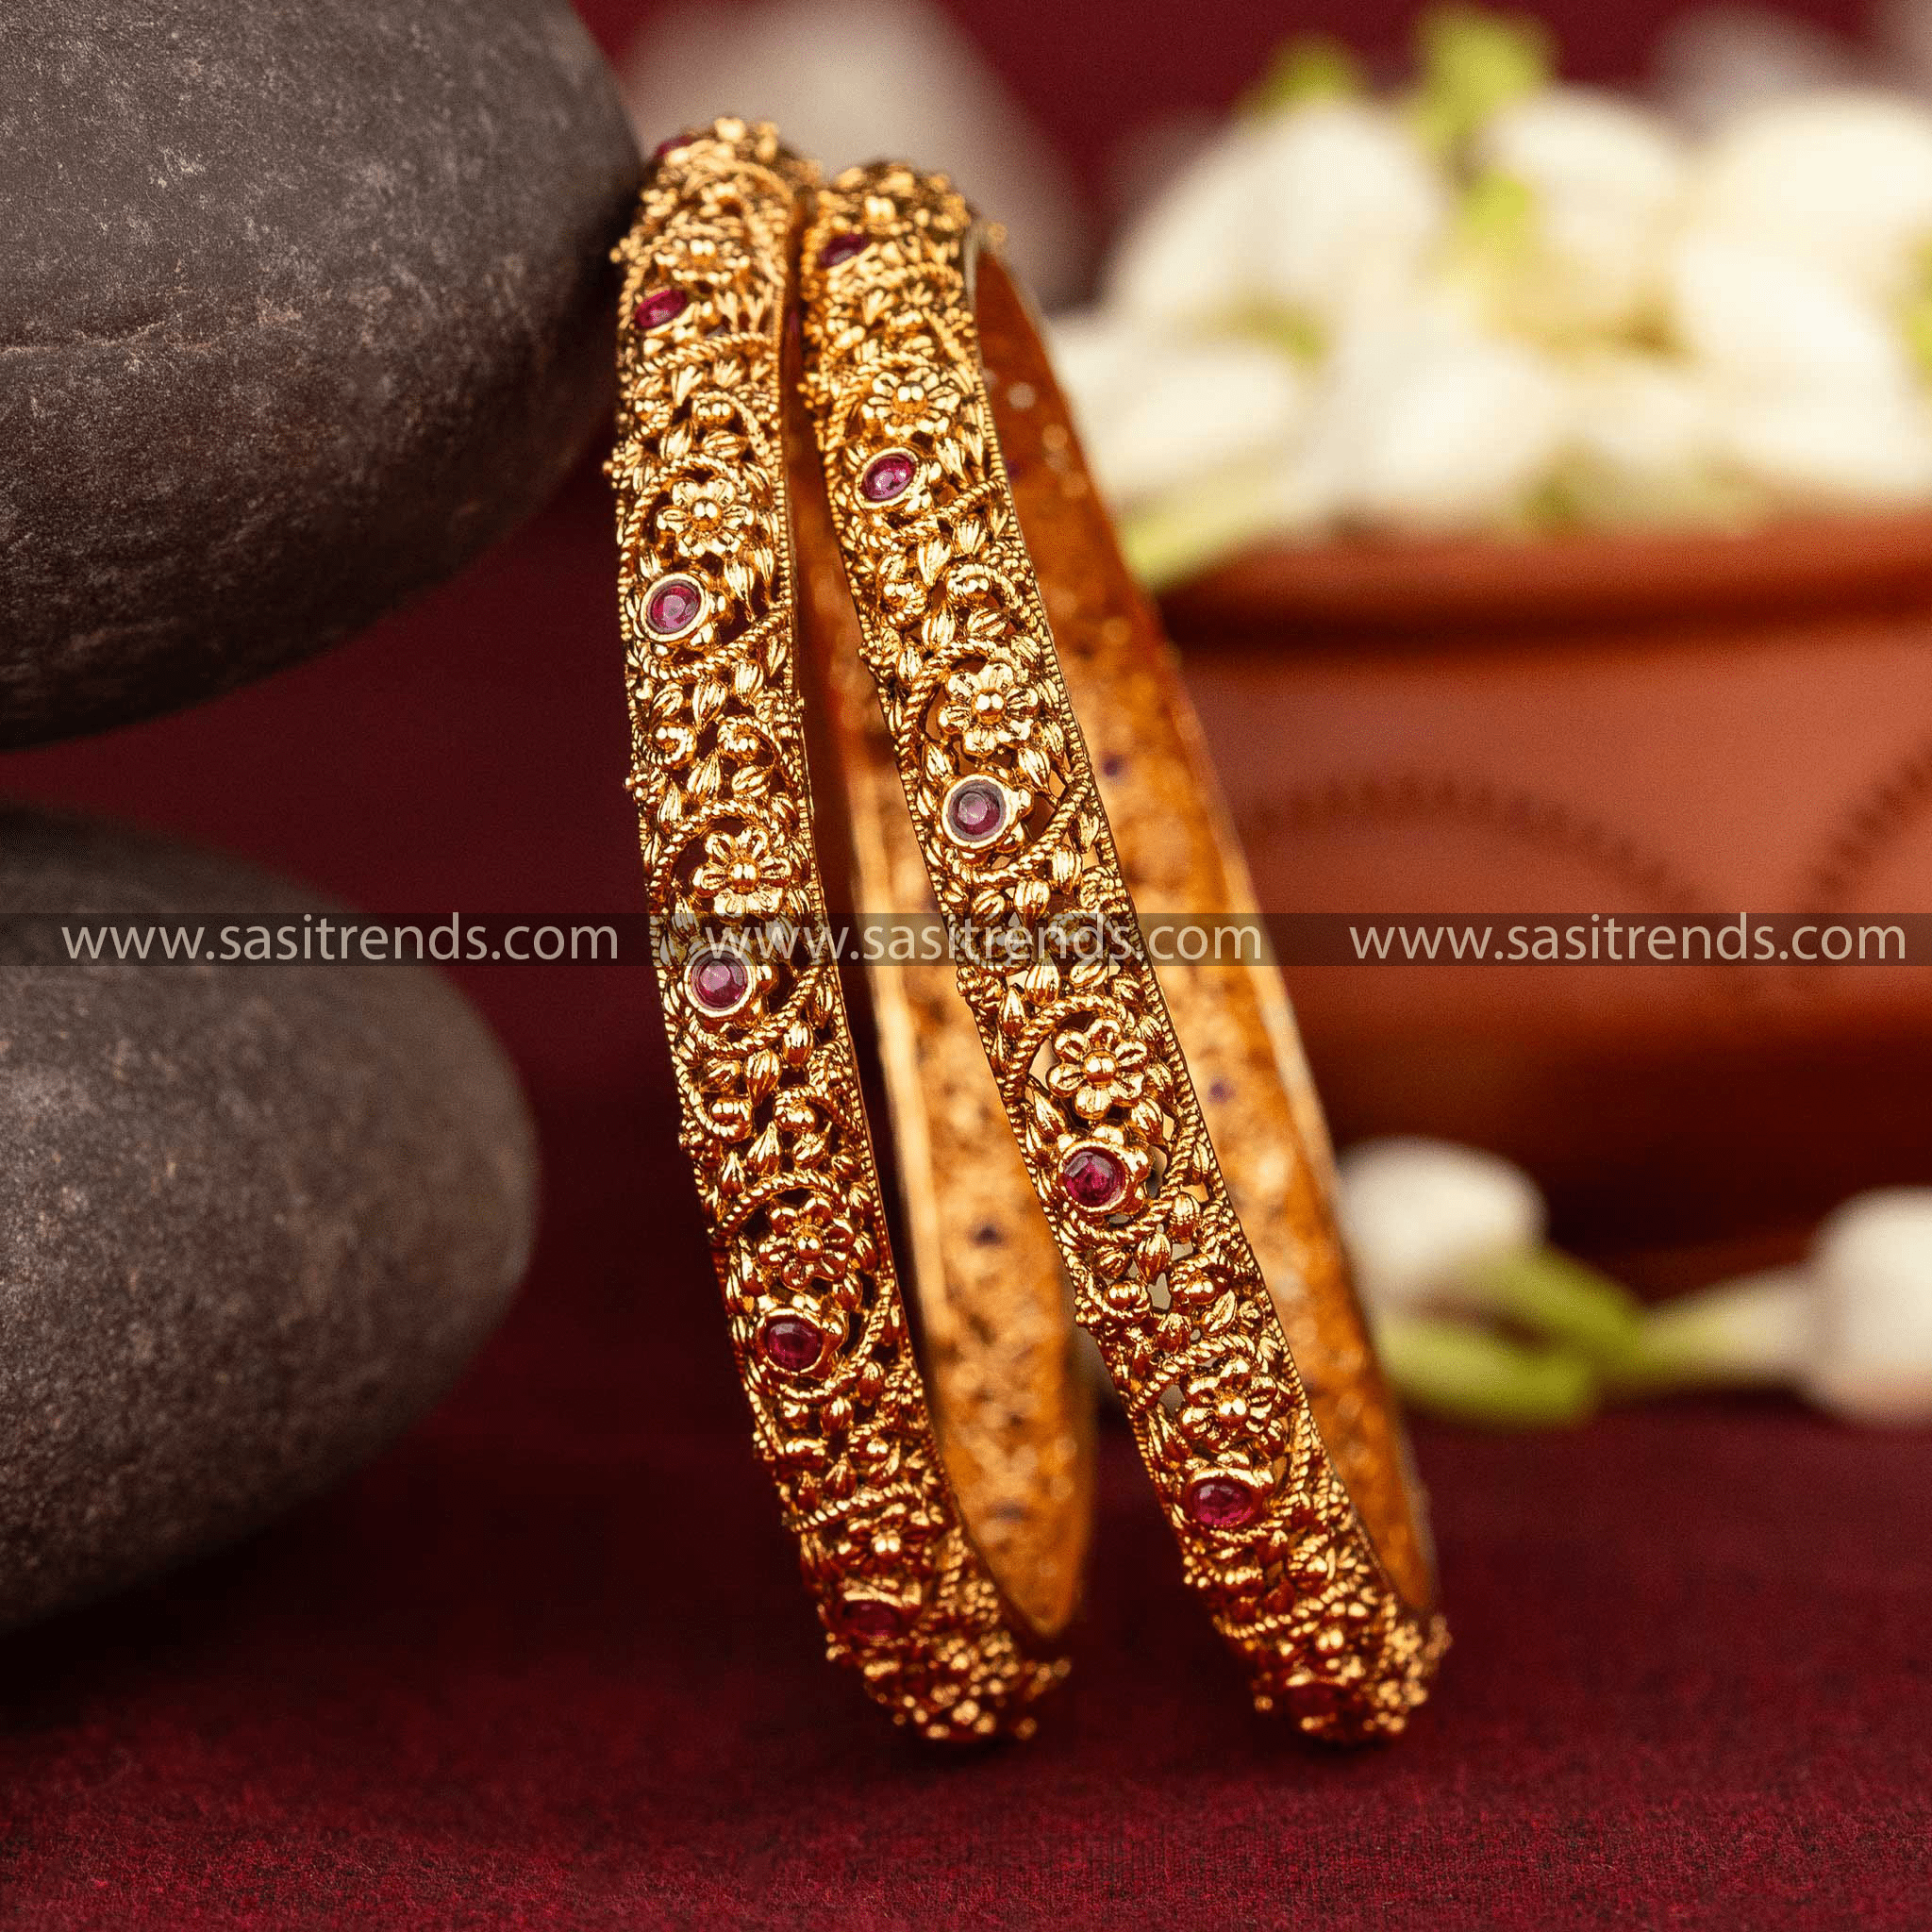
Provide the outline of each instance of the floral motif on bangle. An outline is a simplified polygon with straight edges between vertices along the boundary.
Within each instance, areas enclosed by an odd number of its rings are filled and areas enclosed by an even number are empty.
[[[1056,1063],[1047,1074],[1047,1086],[1057,1097],[1071,1101],[1075,1111],[1086,1121],[1097,1123],[1116,1108],[1131,1108],[1145,1091],[1148,1050],[1141,1041],[1126,1037],[1118,1020],[1101,1018],[1085,1029],[1060,1035],[1055,1042]]]
[[[874,376],[859,407],[858,414],[867,430],[889,443],[901,443],[920,439],[938,440],[950,437],[967,401],[963,392],[955,383],[911,375],[898,370],[884,370]]]
[[[845,1278],[859,1257],[851,1221],[835,1213],[824,1200],[812,1196],[800,1203],[779,1203],[769,1210],[775,1253],[774,1266],[788,1288],[799,1292],[814,1281],[836,1282]]]
[[[777,914],[785,903],[794,874],[791,858],[762,826],[754,825],[738,832],[718,832],[706,838],[705,858],[692,874],[692,887],[722,919],[766,918]]]
[[[1283,1395],[1276,1378],[1263,1372],[1248,1354],[1238,1350],[1187,1379],[1174,1422],[1182,1436],[1198,1446],[1211,1449],[1225,1446],[1230,1438],[1269,1429],[1285,1407],[1293,1406]]]
[[[681,477],[673,482],[668,501],[659,509],[658,521],[664,533],[686,557],[732,554],[752,532],[756,521],[753,508],[728,475],[709,475],[701,479]]]
[[[968,757],[984,759],[1006,746],[1023,743],[1031,736],[1040,703],[1039,692],[1007,661],[991,661],[977,669],[953,672],[945,682],[945,700],[939,708],[936,721],[941,730],[958,737]]]

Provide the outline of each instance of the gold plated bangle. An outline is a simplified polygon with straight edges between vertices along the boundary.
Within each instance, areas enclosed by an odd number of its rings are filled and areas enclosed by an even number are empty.
[[[759,932],[824,930],[793,639],[794,605],[784,453],[783,327],[797,198],[812,178],[766,128],[725,120],[664,150],[622,246],[619,445],[613,457],[633,768],[659,984],[679,1092],[681,1142],[693,1163],[760,1451],[772,1471],[835,1657],[852,1665],[896,1719],[935,1739],[1030,1731],[1032,1703],[1065,1673],[1056,1639],[1068,1615],[1088,1497],[1064,1361],[1042,1350],[1032,1365],[1057,1380],[1037,1405],[1050,1481],[1024,1484],[971,1467],[963,1492],[941,1459],[895,1277],[836,963],[820,950],[757,943]],[[941,1371],[934,1403],[967,1450],[977,1441],[970,1399],[942,1400],[952,1377]]]
[[[1337,1742],[1400,1732],[1445,1648],[1418,1494],[1333,1234],[1325,1141],[1277,972],[1251,964],[1156,973],[1137,926],[1125,874],[1137,873],[1154,908],[1200,916],[1252,911],[1252,900],[1166,648],[1099,511],[1037,336],[985,232],[945,179],[890,165],[849,173],[818,194],[802,250],[804,373],[828,500],[895,766],[937,901],[960,940],[957,974],[1026,1166],[1182,1550],[1186,1574],[1248,1670],[1257,1702]],[[971,937],[1001,924],[1046,939],[1100,923],[1125,942],[1092,955],[1042,942],[1004,957]],[[1072,679],[1101,721],[1110,780],[1097,781],[1068,695]],[[1043,591],[1021,532],[1022,516],[1055,568]],[[1064,678],[1048,608],[1069,644]]]
[[[1065,1271],[1010,1132],[980,1043],[942,952],[932,958],[938,932],[924,863],[908,825],[897,774],[857,655],[852,612],[803,408],[788,446],[798,564],[801,662],[817,676],[813,707],[834,741],[823,764],[849,835],[847,901],[832,912],[835,930],[851,911],[889,907],[916,917],[870,929],[864,978],[891,1128],[891,1163],[924,1334],[938,1441],[983,1551],[1008,1591],[1041,1627],[1061,1627],[1076,1596],[1091,1509],[1093,1390],[1075,1354]]]

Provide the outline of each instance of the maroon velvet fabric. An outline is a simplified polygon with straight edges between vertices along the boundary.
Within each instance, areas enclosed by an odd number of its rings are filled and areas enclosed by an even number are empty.
[[[547,1225],[525,1296],[470,1376],[433,1417],[358,1480],[242,1548],[0,1646],[7,1909],[34,1927],[732,1924],[789,1926],[1317,1921],[1331,1926],[1925,1924],[1932,1768],[1932,1441],[1853,1433],[1775,1402],[1663,1407],[1553,1437],[1423,1432],[1456,1643],[1436,1699],[1399,1746],[1346,1757],[1317,1755],[1249,1712],[1235,1672],[1180,1586],[1174,1552],[1120,1439],[1111,1442],[1076,1674],[1030,1745],[946,1757],[896,1735],[843,1674],[828,1669],[743,1423],[691,1191],[674,1152],[668,1072],[647,974],[634,967],[468,968],[464,981],[520,1058],[541,1115],[547,1167]],[[189,716],[0,765],[9,790],[120,811],[281,865],[377,910],[591,914],[639,904],[604,501],[589,478],[466,579],[335,656]]]

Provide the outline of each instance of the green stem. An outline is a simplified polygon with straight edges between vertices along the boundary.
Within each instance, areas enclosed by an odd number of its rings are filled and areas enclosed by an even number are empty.
[[[1740,1278],[1661,1305],[1646,1313],[1624,1354],[1607,1364],[1607,1381],[1619,1397],[1633,1398],[1689,1389],[1724,1387],[1783,1387],[1800,1378],[1814,1347],[1816,1291],[1802,1270],[1774,1270]]]
[[[1554,1248],[1544,1247],[1485,1257],[1465,1268],[1457,1299],[1594,1360],[1622,1359],[1633,1345],[1641,1318],[1641,1307],[1624,1286],[1583,1262]]]
[[[1396,1316],[1376,1324],[1376,1338],[1384,1364],[1398,1392],[1414,1405],[1456,1419],[1517,1428],[1574,1424],[1587,1419],[1597,1407],[1596,1382],[1589,1361],[1569,1350],[1530,1348],[1480,1327],[1438,1317]]]

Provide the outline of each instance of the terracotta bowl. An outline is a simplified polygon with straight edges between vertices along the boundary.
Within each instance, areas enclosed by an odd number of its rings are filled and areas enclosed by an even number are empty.
[[[1176,592],[1167,610],[1268,910],[1456,917],[1811,913],[1829,920],[1932,909],[1932,516],[1795,522],[1740,536],[1582,536],[1554,541],[1350,543],[1251,555]],[[1339,1139],[1419,1130],[1495,1147],[1526,1163],[1550,1187],[1564,1234],[1661,1283],[1795,1246],[1821,1212],[1862,1186],[1932,1179],[1932,966],[1294,965],[1289,976]]]

